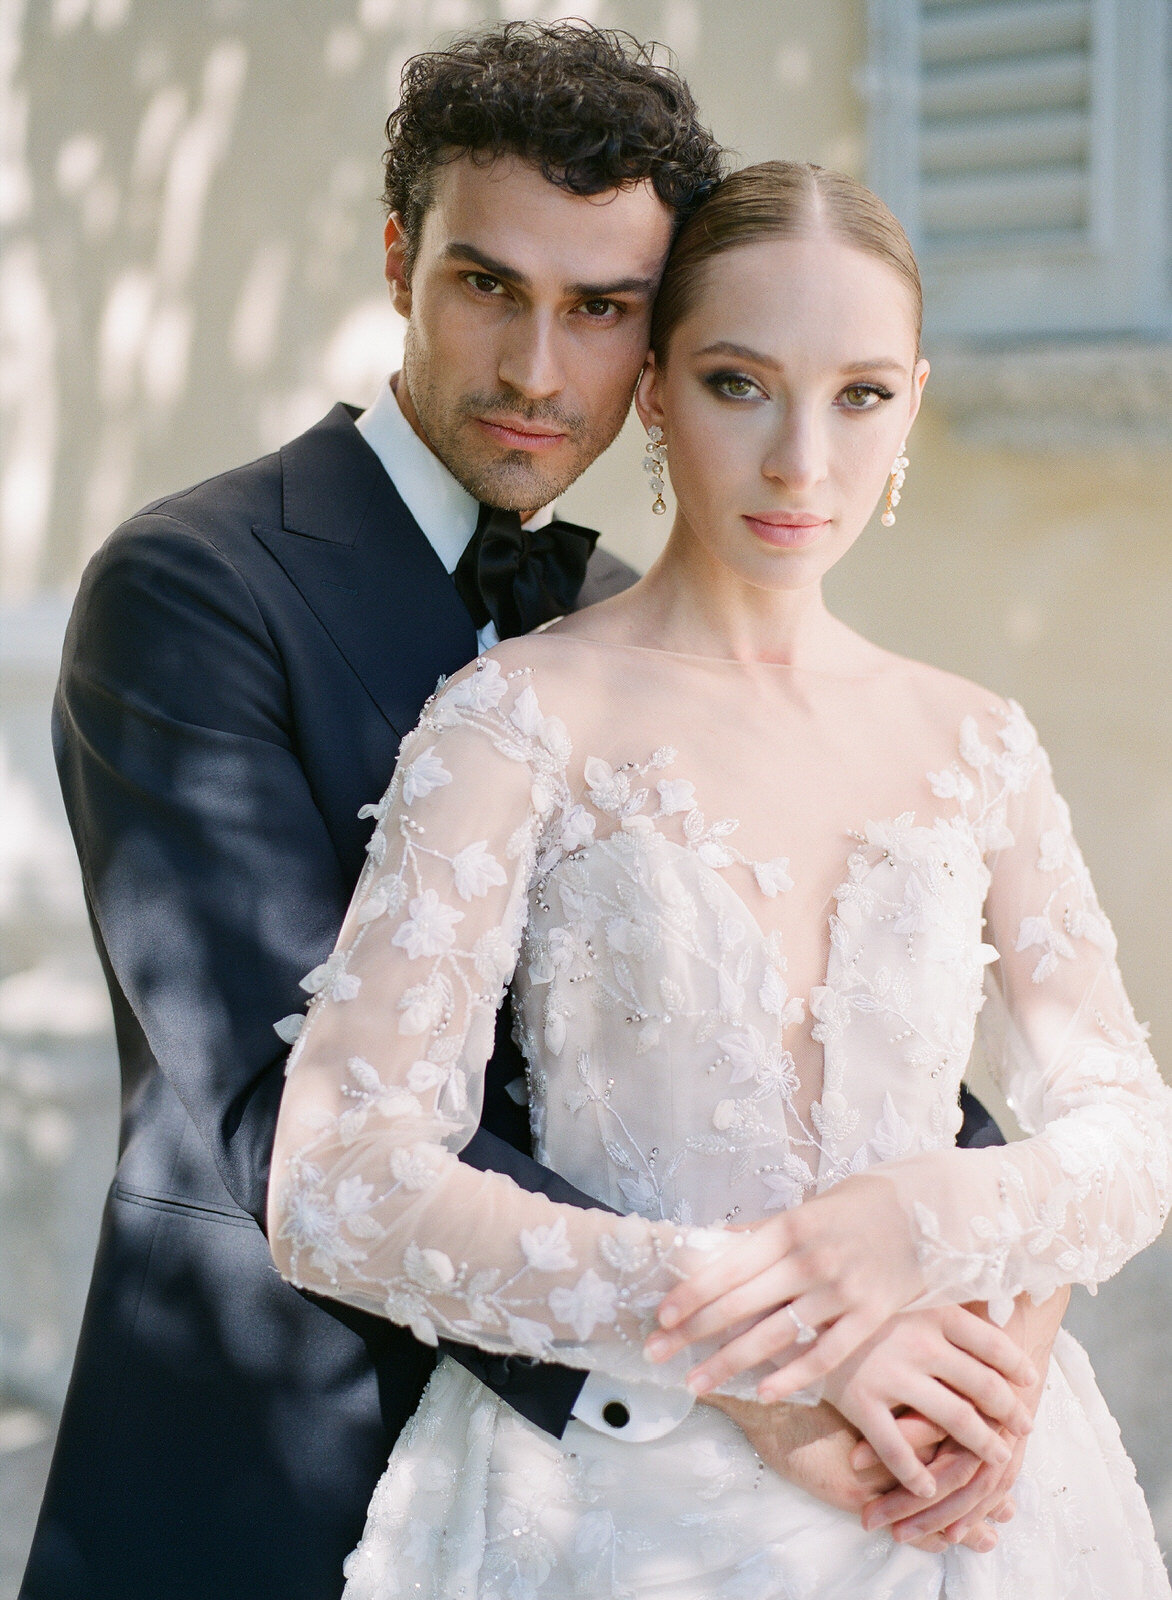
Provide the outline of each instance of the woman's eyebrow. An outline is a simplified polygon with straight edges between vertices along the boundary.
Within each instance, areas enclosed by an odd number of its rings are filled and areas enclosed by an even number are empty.
[[[725,355],[748,361],[760,366],[782,371],[784,364],[750,347],[729,341],[716,341],[697,352],[698,356]],[[846,363],[838,370],[846,376],[863,372],[888,371],[900,373],[905,372],[906,364],[891,356],[882,356],[876,358]]]
[[[718,341],[702,348],[697,354],[701,356],[720,354],[747,360],[758,365],[779,369],[780,363],[756,350],[730,341]]]

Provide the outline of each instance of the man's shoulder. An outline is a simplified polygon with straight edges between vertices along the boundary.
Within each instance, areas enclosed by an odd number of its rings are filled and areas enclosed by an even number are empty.
[[[292,482],[294,497],[300,498],[300,484],[318,477],[331,479],[335,493],[347,473],[370,472],[369,451],[352,423],[352,409],[338,405],[320,421],[276,450],[152,500],[121,523],[98,550],[98,563],[172,546],[201,547],[210,555],[215,552],[235,565],[252,557],[257,549],[252,530],[259,528],[280,529],[288,524]]]
[[[275,452],[230,469],[148,502],[115,528],[100,551],[109,555],[162,541],[218,547],[229,559],[233,548],[249,537],[258,523],[280,526],[280,453]]]
[[[281,465],[281,451],[275,449],[248,461],[230,466],[182,488],[171,490],[150,501],[133,514],[139,516],[157,513],[174,517],[179,520],[192,519],[208,511],[224,511],[258,499],[275,498],[279,505]]]
[[[596,547],[589,562],[586,577],[574,608],[580,610],[624,591],[632,586],[639,578],[639,573],[619,557],[600,547]]]

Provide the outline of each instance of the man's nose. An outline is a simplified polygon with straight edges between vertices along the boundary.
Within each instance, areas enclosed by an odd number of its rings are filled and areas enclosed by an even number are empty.
[[[530,400],[548,399],[561,392],[565,385],[565,371],[555,318],[529,313],[515,320],[507,332],[498,367],[498,374],[502,384]]]

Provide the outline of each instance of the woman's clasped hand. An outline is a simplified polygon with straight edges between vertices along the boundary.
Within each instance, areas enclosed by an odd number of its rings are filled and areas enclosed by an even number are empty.
[[[909,1490],[926,1498],[935,1493],[935,1482],[895,1423],[902,1409],[918,1412],[983,1460],[1001,1466],[1011,1450],[994,1423],[1019,1436],[1029,1432],[1032,1419],[1012,1386],[1031,1383],[1036,1376],[1029,1358],[1009,1336],[960,1305],[929,1311],[905,1311],[925,1289],[905,1214],[890,1180],[877,1173],[853,1177],[802,1205],[739,1230],[738,1245],[697,1270],[662,1300],[658,1314],[661,1329],[646,1342],[647,1359],[661,1363],[695,1341],[728,1335],[727,1342],[690,1372],[687,1384],[697,1394],[705,1394],[762,1363],[785,1362],[757,1386],[761,1402],[780,1401],[815,1383],[871,1444],[877,1456]]]

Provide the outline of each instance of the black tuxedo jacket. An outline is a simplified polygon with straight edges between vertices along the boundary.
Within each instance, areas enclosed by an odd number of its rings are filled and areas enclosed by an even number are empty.
[[[476,631],[448,575],[342,406],[277,454],[154,504],[119,528],[87,568],[67,637],[54,716],[55,748],[99,953],[112,994],[122,1072],[122,1133],[77,1358],[21,1600],[326,1600],[341,1593],[343,1559],[361,1535],[365,1509],[396,1434],[416,1403],[435,1356],[392,1323],[297,1293],[276,1275],[261,1228],[285,1051],[272,1024],[305,1004],[298,980],[329,954],[362,863],[370,825],[356,814],[386,788],[398,747],[439,678],[476,654]],[[483,1124],[464,1157],[566,1201],[589,1202],[527,1155],[528,1127],[503,1088],[522,1068],[503,1027],[489,1075]],[[491,1387],[549,1432],[561,1434],[583,1374],[455,1351]],[[602,552],[593,559],[582,604],[625,586],[634,575]]]
[[[285,1053],[272,1024],[306,1003],[298,980],[330,951],[363,860],[370,825],[356,814],[386,788],[398,747],[438,680],[476,655],[476,631],[446,572],[343,406],[280,453],[154,504],[119,528],[86,570],[67,637],[54,716],[54,743],[95,936],[113,1000],[123,1083],[120,1151],[54,1464],[22,1594],[24,1600],[321,1599],[340,1593],[342,1559],[359,1539],[368,1498],[435,1357],[396,1325],[296,1293],[276,1275],[261,1228]],[[502,1026],[481,1130],[464,1157],[563,1199],[589,1202],[516,1148],[529,1134],[503,1086],[522,1069]],[[515,1407],[560,1434],[584,1375],[464,1351],[461,1358]],[[626,585],[631,571],[601,551],[593,559],[582,604]]]

